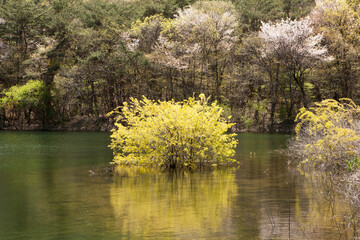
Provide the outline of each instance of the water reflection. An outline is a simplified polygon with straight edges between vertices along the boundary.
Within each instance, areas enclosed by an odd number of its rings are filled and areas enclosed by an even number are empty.
[[[236,227],[236,236],[240,239],[339,239],[339,233],[336,227],[333,223],[333,216],[329,214],[329,205],[313,194],[321,192],[320,186],[315,188],[302,176],[294,169],[287,165],[287,159],[275,150],[285,146],[287,136],[283,135],[273,135],[243,134],[239,136],[239,149],[237,149],[237,158],[244,164],[235,172],[235,180],[238,190],[232,209],[232,221]],[[250,154],[250,152],[256,152],[256,155]],[[341,223],[340,218],[336,222]],[[337,211],[341,211],[339,207]]]
[[[96,182],[88,177],[87,170],[94,164],[111,161],[111,152],[105,147],[100,147],[108,142],[109,134],[85,133],[16,132],[0,132],[0,240],[16,239],[100,239],[105,229],[104,224],[111,221],[112,214],[109,202],[109,186]]]
[[[327,184],[324,182],[319,182],[309,178],[302,177],[302,183],[303,187],[301,191],[302,196],[297,198],[295,209],[296,219],[301,225],[302,231],[313,238],[322,239],[357,239],[354,230],[353,220],[351,217],[351,208],[349,202],[341,195],[328,188]],[[299,206],[303,199],[307,199],[307,203],[302,210]]]
[[[274,151],[282,147],[288,137],[284,135],[240,134],[236,158],[242,163],[239,168],[211,172],[175,173],[141,170],[118,169],[120,173],[112,177],[89,177],[88,170],[92,167],[111,161],[111,151],[106,147],[109,143],[109,134],[86,133],[14,132],[0,132],[0,239],[150,239],[351,239],[352,235],[343,231],[348,208],[338,196],[334,205],[318,197],[325,192],[320,186],[315,187],[294,169],[289,168],[284,157]]]
[[[237,190],[234,180],[234,173],[235,169],[219,170],[210,172],[161,172],[151,170],[131,169],[126,171],[123,167],[115,178],[110,191],[110,195],[111,201],[119,227],[122,232],[127,232],[131,233],[133,237],[140,238],[153,239],[173,237],[188,239],[196,236],[196,238],[207,238],[226,237],[228,233],[228,229],[231,225],[231,211],[234,199]]]

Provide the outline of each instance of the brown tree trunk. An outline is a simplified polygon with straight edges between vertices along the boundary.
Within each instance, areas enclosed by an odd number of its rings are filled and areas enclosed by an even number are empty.
[[[270,120],[270,127],[269,131],[272,132],[276,131],[275,130],[275,114],[277,102],[278,89],[279,85],[279,75],[280,65],[281,64],[277,63],[275,77],[272,77],[272,75],[270,75],[272,88],[272,99],[271,103]]]

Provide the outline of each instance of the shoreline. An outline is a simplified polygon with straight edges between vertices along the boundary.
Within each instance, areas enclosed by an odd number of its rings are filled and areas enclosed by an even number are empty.
[[[53,123],[48,125],[44,127],[42,123],[30,124],[14,124],[6,126],[0,126],[0,131],[51,131],[80,132],[111,132],[111,130],[115,128],[115,120],[107,117],[98,117],[92,116],[88,117],[76,116],[70,120],[63,123]],[[273,131],[268,128],[264,128],[264,126],[257,126],[250,128],[245,128],[241,129],[235,126],[231,128],[230,132],[235,133],[258,133],[281,134],[294,134],[295,123],[283,122],[276,124]]]

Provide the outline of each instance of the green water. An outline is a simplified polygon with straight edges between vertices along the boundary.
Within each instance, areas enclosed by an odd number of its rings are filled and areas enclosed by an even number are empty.
[[[240,134],[236,158],[241,162],[241,167],[234,169],[227,169],[210,172],[162,173],[150,171],[121,169],[115,177],[97,176],[89,175],[89,169],[111,161],[112,155],[107,146],[110,142],[108,133],[36,132],[0,132],[0,239],[168,239],[340,239],[336,231],[327,220],[327,205],[320,205],[313,198],[314,189],[295,171],[287,166],[286,159],[274,151],[284,146],[288,135]],[[257,155],[249,155],[253,151]]]

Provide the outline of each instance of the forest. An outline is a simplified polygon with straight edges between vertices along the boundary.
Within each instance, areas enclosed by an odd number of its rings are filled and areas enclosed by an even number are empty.
[[[253,131],[272,132],[291,131],[298,110],[325,99],[351,98],[356,104],[360,104],[360,67],[359,63],[360,43],[360,0],[244,0],[222,1],[168,0],[1,0],[0,8],[0,129],[59,129],[108,130],[113,120],[106,115],[132,97],[166,101],[173,100],[180,101],[203,93],[222,107],[225,115],[232,115],[233,131]]]

